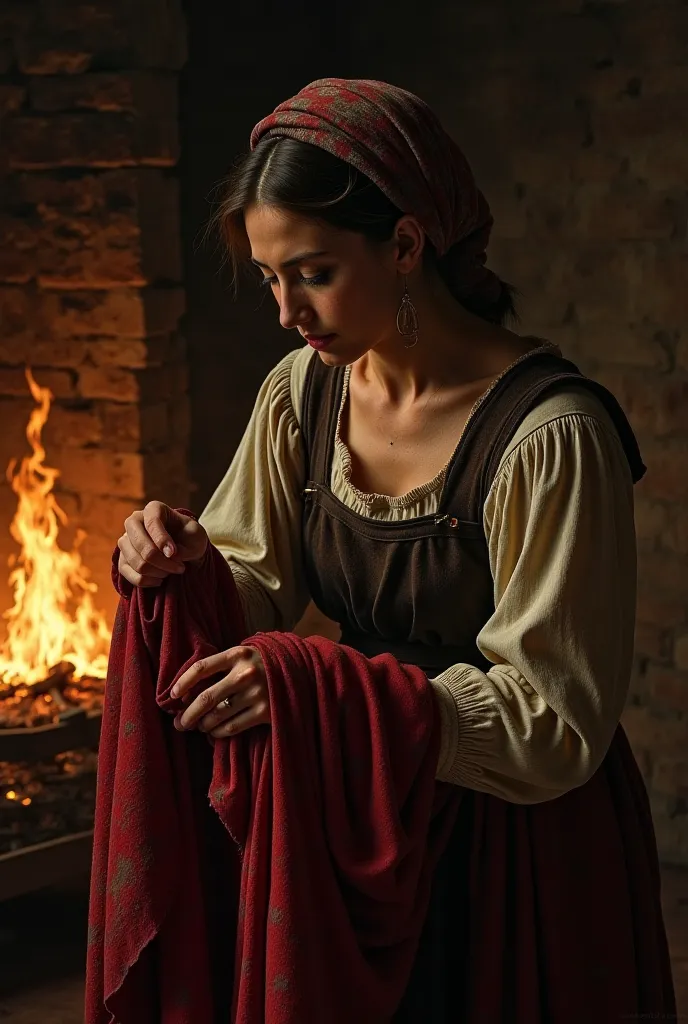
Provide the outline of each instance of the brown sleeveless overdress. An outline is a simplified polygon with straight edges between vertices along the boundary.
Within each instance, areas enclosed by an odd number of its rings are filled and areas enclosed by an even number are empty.
[[[602,765],[588,783],[544,804],[522,805],[464,788],[452,839],[436,871],[432,899],[411,979],[395,1021],[403,1024],[612,1024],[627,1014],[676,1012],[661,905],[657,848],[645,785],[620,724]],[[344,367],[329,369],[314,355],[307,372],[300,418],[308,468],[303,504],[304,569],[312,598],[323,613],[342,625],[342,641],[370,657],[385,650],[433,675],[460,661],[488,670],[489,664],[476,646],[476,637],[494,610],[493,588],[481,511],[504,450],[524,416],[550,391],[568,386],[587,387],[601,399],[616,426],[636,481],[644,472],[635,437],[618,403],[609,392],[554,352],[545,350],[518,362],[493,386],[470,419],[450,462],[436,514],[399,522],[376,521],[353,512],[334,496],[329,486],[336,425],[342,394]]]

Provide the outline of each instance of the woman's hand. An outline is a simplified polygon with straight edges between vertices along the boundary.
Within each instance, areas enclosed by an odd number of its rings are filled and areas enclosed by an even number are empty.
[[[118,567],[120,574],[136,587],[158,587],[167,576],[185,572],[184,563],[198,561],[204,556],[208,543],[208,537],[203,527],[191,517],[182,514],[159,501],[150,501],[143,510],[133,512],[124,522],[125,532],[117,541],[120,552]]]
[[[221,680],[201,692],[192,703],[175,717],[175,727],[183,731],[196,728],[216,738],[233,736],[257,725],[270,723],[270,705],[264,663],[261,654],[253,647],[237,646],[200,660],[188,668],[177,681],[169,694],[174,698],[182,697],[204,679],[226,672]]]

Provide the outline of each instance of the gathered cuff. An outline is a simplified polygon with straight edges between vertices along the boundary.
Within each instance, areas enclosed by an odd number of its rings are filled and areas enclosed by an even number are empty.
[[[438,780],[471,788],[483,774],[483,769],[478,762],[486,760],[486,752],[497,745],[498,731],[494,729],[494,723],[500,716],[498,702],[484,674],[474,666],[457,663],[430,681],[439,703],[441,726],[440,751],[436,775]]]

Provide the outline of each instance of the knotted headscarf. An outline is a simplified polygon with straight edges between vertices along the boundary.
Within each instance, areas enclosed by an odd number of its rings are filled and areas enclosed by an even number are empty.
[[[326,78],[312,82],[256,125],[249,140],[252,150],[264,139],[285,136],[315,145],[345,161],[370,178],[402,212],[415,214],[440,258],[445,255],[451,262],[452,279],[463,297],[480,295],[486,302],[499,298],[502,283],[486,266],[486,249],[493,221],[487,201],[477,187],[469,163],[426,103],[413,93],[379,81]]]

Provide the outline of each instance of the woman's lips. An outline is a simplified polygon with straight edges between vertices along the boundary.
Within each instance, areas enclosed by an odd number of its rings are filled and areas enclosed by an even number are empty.
[[[321,349],[327,347],[336,336],[334,333],[322,336],[305,336],[309,345],[316,349]]]

